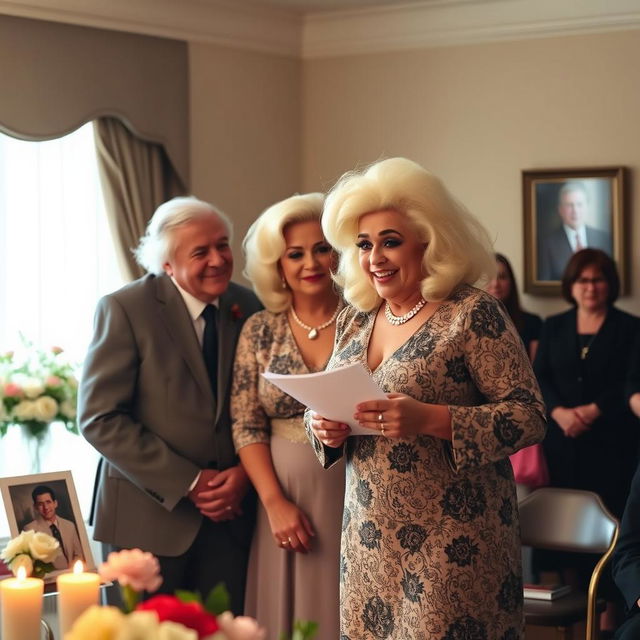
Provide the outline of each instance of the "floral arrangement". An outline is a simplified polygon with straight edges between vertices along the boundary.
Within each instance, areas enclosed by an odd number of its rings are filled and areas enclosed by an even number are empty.
[[[24,567],[26,575],[41,578],[47,573],[54,569],[53,564],[60,552],[59,542],[51,536],[43,532],[23,531],[20,535],[10,540],[6,546],[0,554],[0,558],[5,562],[14,575],[17,575],[19,568]]]
[[[127,614],[114,607],[90,607],[78,618],[70,632],[65,635],[64,640],[161,640],[265,640],[267,634],[254,619],[244,616],[234,617],[228,610],[230,597],[222,584],[214,588],[203,603],[199,594],[179,590],[175,595],[156,595],[141,603],[140,596],[141,591],[155,592],[162,582],[157,559],[151,554],[135,549],[110,553],[107,559],[99,568],[101,579],[108,581],[117,581],[120,585]],[[297,623],[292,640],[311,640],[318,626],[313,623]]]
[[[61,421],[69,431],[78,434],[76,418],[77,380],[74,374],[74,367],[60,356],[64,351],[59,347],[52,347],[48,350],[37,349],[32,343],[23,338],[23,348],[19,356],[13,350],[0,356],[0,436],[5,435],[9,426],[14,424],[23,426],[29,435],[39,440],[43,438],[50,424],[55,421]]]

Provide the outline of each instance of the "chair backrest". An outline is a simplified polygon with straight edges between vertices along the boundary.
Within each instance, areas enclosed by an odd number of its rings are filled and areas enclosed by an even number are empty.
[[[534,491],[518,504],[519,508],[522,544],[537,548],[564,551],[598,553],[603,554],[608,550],[617,532],[618,521],[608,510],[598,495],[589,491],[553,488],[541,488]]]

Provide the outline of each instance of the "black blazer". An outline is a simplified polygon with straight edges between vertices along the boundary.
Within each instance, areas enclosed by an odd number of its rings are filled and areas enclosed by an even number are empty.
[[[627,607],[634,615],[638,613],[637,601],[640,596],[640,469],[638,469],[634,476],[621,524],[620,535],[612,561],[612,571],[615,582],[624,597]]]
[[[557,406],[572,407],[595,402],[603,415],[591,425],[589,432],[577,438],[568,438],[549,416],[549,426],[544,444],[552,485],[597,491],[601,495],[610,509],[619,516],[622,512],[631,478],[637,462],[638,429],[625,397],[625,385],[630,356],[630,348],[640,328],[640,319],[612,307],[591,345],[586,360],[580,360],[575,308],[547,319],[543,325],[534,366],[549,414]]]

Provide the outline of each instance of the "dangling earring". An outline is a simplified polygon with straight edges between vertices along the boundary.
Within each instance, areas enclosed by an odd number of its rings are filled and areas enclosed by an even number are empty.
[[[281,279],[281,283],[282,289],[287,289],[287,283],[284,277],[282,275]]]

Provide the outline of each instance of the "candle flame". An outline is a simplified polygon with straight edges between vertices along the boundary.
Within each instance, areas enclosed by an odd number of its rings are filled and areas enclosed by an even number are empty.
[[[83,572],[83,564],[81,560],[77,560],[74,565],[73,568],[73,573],[75,574],[79,574]]]
[[[27,575],[26,568],[22,566],[18,568],[17,573],[16,575],[17,579],[22,581],[26,579]]]

